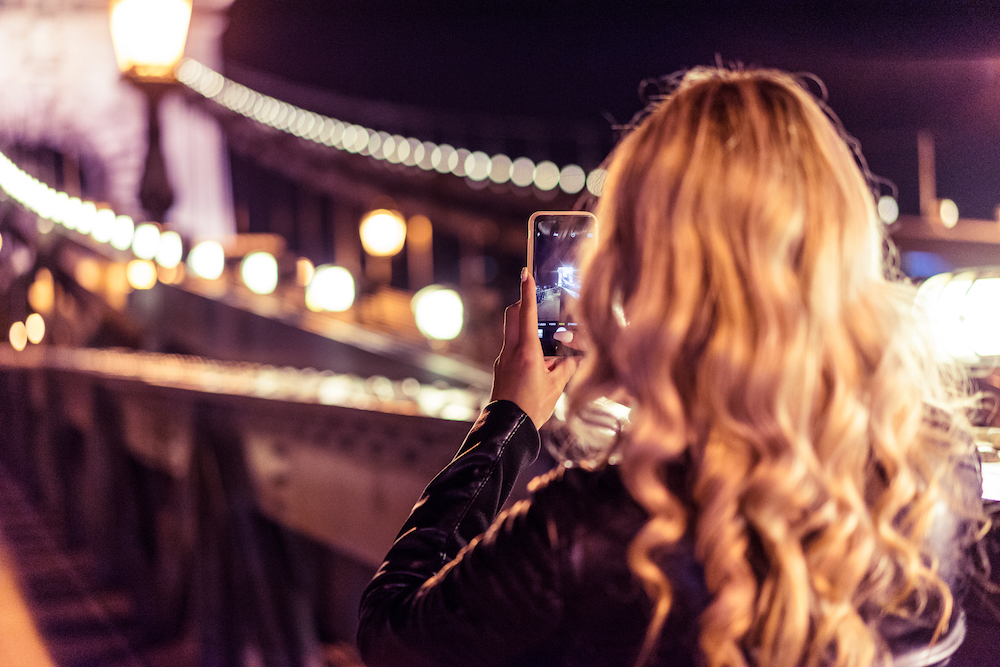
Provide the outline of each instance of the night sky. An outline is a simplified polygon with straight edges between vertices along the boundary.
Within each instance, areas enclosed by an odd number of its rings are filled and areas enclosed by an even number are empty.
[[[621,2],[406,2],[395,0],[235,0],[224,42],[226,62],[269,72],[295,82],[366,99],[411,104],[432,110],[536,117],[550,123],[576,119],[591,123],[611,141],[611,123],[627,121],[642,105],[637,92],[639,81],[717,60],[809,72],[821,77],[829,91],[828,101],[849,132],[859,139],[872,171],[899,186],[902,212],[917,214],[916,130],[927,127],[936,135],[938,195],[955,199],[964,217],[990,218],[1000,200],[1000,2],[719,2],[655,3],[656,9]]]

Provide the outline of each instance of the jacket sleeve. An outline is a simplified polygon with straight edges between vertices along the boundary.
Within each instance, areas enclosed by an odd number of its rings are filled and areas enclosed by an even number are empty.
[[[539,437],[530,419],[513,403],[498,400],[486,408],[452,461],[427,487],[362,598],[357,644],[368,667],[436,665],[500,664],[514,656],[530,655],[533,650],[550,650],[545,641],[560,618],[559,560],[550,553],[559,544],[544,516],[527,501],[518,504],[498,519],[497,515],[509,495],[519,472],[535,459],[540,449]]]

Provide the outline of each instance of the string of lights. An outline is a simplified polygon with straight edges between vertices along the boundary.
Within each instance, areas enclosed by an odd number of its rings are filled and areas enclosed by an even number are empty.
[[[111,379],[139,381],[151,385],[230,395],[337,406],[391,413],[417,415],[456,421],[472,421],[481,409],[485,396],[480,392],[451,387],[445,388],[424,384],[413,378],[395,381],[383,376],[364,378],[351,374],[250,363],[225,362],[193,356],[118,349],[62,348],[58,347],[38,348],[18,354],[0,346],[0,365],[8,367],[44,368],[92,374]]]
[[[511,158],[503,154],[489,155],[484,152],[393,134],[340,120],[309,111],[253,90],[228,78],[195,60],[188,58],[181,61],[176,70],[177,79],[192,90],[232,111],[261,124],[332,149],[418,169],[463,177],[474,183],[481,183],[487,179],[497,184],[508,183],[520,188],[535,187],[543,191],[559,189],[568,194],[577,194],[585,188],[593,195],[600,196],[606,174],[604,168],[596,168],[588,172],[572,163],[561,168],[551,161],[536,162],[526,157]]]
[[[180,235],[149,222],[136,225],[131,218],[55,189],[24,171],[0,151],[0,190],[37,216],[38,232],[48,235],[59,225],[128,256],[125,273],[131,289],[149,289],[156,285],[160,268],[172,273],[179,268],[184,257],[184,242]],[[257,378],[235,393],[386,411],[400,411],[447,419],[472,420],[481,406],[482,396],[475,391],[456,388],[441,389],[410,379],[397,384],[378,377],[366,379],[311,370],[277,369],[267,366],[253,366],[250,371],[240,365],[241,373]],[[197,379],[199,368],[211,371],[197,383],[229,382],[221,377],[237,366],[197,359],[186,359],[135,353],[127,357],[119,350],[112,355],[79,351],[78,355],[46,357],[47,361],[73,369],[115,374],[122,365],[135,370],[126,374],[146,381],[158,377]],[[353,276],[340,266],[309,267],[304,306],[315,312],[348,310],[354,302]],[[437,291],[424,290],[413,298],[418,327],[423,319],[431,319],[438,327],[424,334],[432,338],[454,338],[461,327],[461,301],[457,327],[433,302],[443,294],[458,295],[435,286]],[[241,261],[240,274],[248,289],[263,296],[274,291],[277,281],[275,258],[266,252],[252,252]],[[209,281],[221,279],[225,268],[225,252],[219,241],[209,240],[195,245],[187,254],[187,266],[194,275]],[[40,344],[46,328],[40,314],[34,312],[23,322],[15,322],[7,334],[14,352],[25,351],[29,343]],[[287,378],[298,378],[281,386],[290,386],[320,377],[309,396],[289,397],[280,389],[268,390],[276,378]],[[35,283],[52,281],[46,269],[41,269]],[[443,333],[437,331],[443,321],[453,328]],[[428,314],[422,314],[424,300],[432,306]],[[5,357],[0,362],[6,365],[11,360]]]

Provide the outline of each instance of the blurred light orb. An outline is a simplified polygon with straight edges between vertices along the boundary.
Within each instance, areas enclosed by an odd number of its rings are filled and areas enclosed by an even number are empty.
[[[565,193],[574,194],[579,192],[585,187],[586,181],[586,175],[582,168],[574,164],[570,164],[563,168],[559,175],[559,186]]]
[[[976,279],[971,285],[965,295],[965,304],[962,317],[967,339],[974,352],[981,357],[996,356],[1000,355],[1000,310],[996,307],[1000,300],[1000,277]]]
[[[29,304],[34,311],[41,313],[50,313],[54,305],[55,295],[54,279],[49,269],[43,267],[38,270],[33,281],[28,290],[27,298]]]
[[[89,235],[95,226],[98,211],[94,202],[86,201],[81,204],[79,211],[76,228],[79,233]]]
[[[248,289],[256,294],[265,295],[273,293],[278,285],[278,268],[276,258],[269,253],[261,251],[248,254],[241,263],[240,272],[241,278]]]
[[[512,163],[510,177],[511,182],[520,187],[526,187],[532,183],[535,171],[535,165],[529,158],[523,157],[519,157]]]
[[[216,240],[207,240],[199,243],[190,251],[187,261],[189,267],[196,276],[208,280],[218,279],[223,273],[225,266],[225,253],[222,245]]]
[[[492,157],[489,175],[490,180],[497,184],[501,184],[510,180],[511,174],[512,162],[509,157],[503,154],[497,154]]]
[[[27,345],[28,339],[26,327],[24,322],[18,321],[11,325],[9,332],[9,342],[16,351],[22,351]]]
[[[27,338],[31,343],[36,344],[40,343],[44,337],[45,331],[45,325],[44,320],[40,314],[33,313],[25,319],[25,326]]]
[[[176,231],[168,231],[161,234],[156,250],[155,261],[161,266],[167,269],[171,269],[176,267],[180,264],[183,254],[183,244],[181,236]]]
[[[91,234],[92,238],[96,241],[102,243],[108,243],[111,239],[115,224],[116,218],[114,212],[110,209],[105,208],[97,211],[94,225]]]
[[[307,258],[299,258],[296,262],[296,281],[299,286],[307,286],[312,279],[315,273],[315,268],[312,262]]]
[[[885,224],[890,225],[894,223],[898,220],[899,212],[899,208],[897,200],[892,195],[882,195],[877,202],[877,210],[880,218]]]
[[[436,340],[451,340],[457,337],[461,331],[464,321],[464,307],[461,299],[456,291],[436,285],[432,285],[422,289],[415,294],[411,302],[411,306],[415,316],[416,324],[421,334],[428,338]]]
[[[605,169],[601,168],[596,168],[589,173],[587,177],[586,184],[588,191],[595,196],[601,196],[603,189],[605,179],[607,174]]]
[[[543,161],[536,166],[533,176],[533,182],[540,190],[547,191],[554,189],[559,184],[560,174],[560,170],[555,164],[550,161]]]
[[[378,257],[390,257],[396,255],[403,247],[406,237],[406,225],[400,213],[383,209],[378,209],[368,213],[363,219],[360,226],[360,233],[362,244],[368,254]]]
[[[129,249],[132,244],[135,230],[135,226],[131,217],[127,215],[119,215],[115,219],[112,229],[110,239],[111,245],[118,250],[124,251]]]
[[[959,217],[959,211],[957,205],[953,200],[948,199],[944,199],[940,201],[939,212],[942,223],[947,228],[952,228],[957,224]]]
[[[126,277],[130,286],[134,289],[139,290],[143,290],[150,289],[156,285],[157,279],[157,273],[155,264],[152,261],[143,259],[137,259],[129,262],[126,269]]]
[[[145,223],[140,225],[135,229],[132,242],[132,252],[139,258],[145,260],[152,260],[156,255],[159,244],[160,236],[160,230],[155,224],[149,223]]]
[[[342,267],[331,265],[322,265],[316,269],[315,274],[306,289],[305,298],[306,306],[311,310],[317,312],[325,311],[336,312],[342,312],[347,310],[352,306],[355,299],[355,283],[353,277],[349,271]]]
[[[90,257],[83,257],[78,260],[75,265],[73,274],[76,281],[80,286],[89,291],[94,292],[101,290],[103,279],[103,273],[102,268],[98,261]]]
[[[69,197],[64,205],[63,222],[66,228],[73,230],[78,228],[83,212],[83,203],[78,197]]]
[[[489,176],[491,169],[491,159],[485,152],[477,151],[470,154],[465,161],[465,170],[469,178],[475,181],[483,181]]]

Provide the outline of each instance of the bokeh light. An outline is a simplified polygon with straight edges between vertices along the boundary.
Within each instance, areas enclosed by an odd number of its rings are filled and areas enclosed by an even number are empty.
[[[187,261],[188,265],[197,277],[209,280],[218,279],[223,273],[225,266],[225,255],[223,247],[217,240],[207,240],[199,243],[190,251]]]
[[[587,177],[586,184],[588,191],[595,196],[601,196],[606,176],[606,170],[602,168],[596,168],[589,173]]]
[[[560,188],[566,193],[573,194],[580,192],[585,187],[586,181],[586,175],[582,168],[574,164],[569,164],[560,171],[558,180]]]
[[[47,314],[53,309],[55,297],[53,276],[48,268],[40,268],[36,274],[33,282],[29,288],[27,297],[29,304],[34,311]]]
[[[111,234],[110,241],[112,247],[122,251],[128,250],[131,247],[135,230],[135,226],[131,217],[127,215],[118,215],[115,219]]]
[[[369,255],[383,257],[390,257],[398,253],[403,247],[406,236],[406,225],[400,213],[383,209],[377,209],[367,214],[362,221],[360,227],[360,234],[363,247]]]
[[[115,220],[115,216],[114,211],[104,208],[97,211],[91,235],[94,240],[101,243],[107,243],[110,241],[114,226]]]
[[[974,352],[980,356],[993,356],[1000,355],[1000,308],[996,308],[1000,300],[1000,277],[976,279],[965,294],[965,304],[962,317],[968,341]]]
[[[79,285],[90,292],[97,292],[101,290],[103,279],[103,272],[100,263],[96,260],[90,257],[83,257],[76,262],[73,273],[74,278]]]
[[[159,245],[160,233],[159,227],[151,223],[145,223],[138,226],[135,230],[132,243],[132,249],[134,254],[139,258],[145,260],[150,260],[154,259]]]
[[[180,264],[183,254],[183,244],[181,236],[176,231],[168,231],[161,234],[156,251],[155,260],[159,265],[167,269],[171,269],[176,267]]]
[[[25,328],[28,341],[34,344],[40,343],[44,337],[45,331],[45,322],[41,315],[37,313],[32,313],[25,319]]]
[[[296,283],[301,286],[307,286],[312,279],[315,273],[315,268],[312,262],[306,258],[299,258],[296,262]]]
[[[511,182],[520,187],[528,187],[532,182],[534,177],[535,167],[534,163],[529,159],[525,157],[521,157],[516,159],[512,164],[510,178]]]
[[[278,267],[275,257],[269,253],[261,251],[248,254],[241,263],[240,272],[241,278],[248,289],[256,294],[263,295],[271,294],[276,289],[278,282]]]
[[[322,265],[316,269],[315,274],[306,289],[305,298],[306,307],[316,312],[325,311],[340,312],[348,310],[353,304],[355,297],[355,285],[353,277],[349,271],[342,267],[331,265]]]
[[[26,347],[28,340],[26,327],[24,322],[18,321],[11,325],[9,332],[9,342],[16,351],[21,351]]]
[[[877,210],[880,218],[885,224],[890,225],[897,221],[899,214],[899,208],[898,203],[894,197],[890,195],[882,195],[877,202]]]
[[[555,164],[550,161],[543,161],[536,166],[533,176],[533,182],[540,190],[547,191],[554,189],[559,184],[560,174],[560,170]]]
[[[957,205],[953,200],[948,199],[944,199],[940,201],[939,212],[942,223],[946,228],[953,228],[957,223],[959,219],[959,211]]]
[[[418,329],[427,338],[438,340],[451,340],[457,337],[461,331],[464,321],[464,307],[460,296],[453,290],[436,285],[432,285],[422,289],[415,294],[411,303]]]
[[[512,162],[509,157],[503,154],[496,154],[491,159],[491,166],[489,174],[490,180],[498,184],[505,183],[510,180],[511,174]]]
[[[129,284],[133,289],[140,290],[150,289],[156,285],[157,279],[157,273],[155,264],[151,260],[137,259],[129,262],[126,269],[126,276]]]

